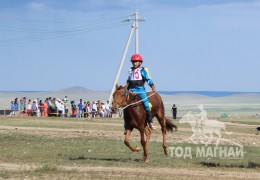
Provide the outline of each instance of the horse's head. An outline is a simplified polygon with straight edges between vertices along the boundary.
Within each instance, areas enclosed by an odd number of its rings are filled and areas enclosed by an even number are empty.
[[[126,107],[128,96],[129,96],[129,92],[127,88],[127,86],[120,86],[116,85],[116,89],[114,93],[113,94],[112,108],[111,108],[113,112],[120,108],[124,107],[125,105]]]

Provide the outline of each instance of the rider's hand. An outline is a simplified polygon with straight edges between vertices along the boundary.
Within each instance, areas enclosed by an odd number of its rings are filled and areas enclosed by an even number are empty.
[[[155,94],[156,90],[154,86],[153,87],[152,85],[152,90]]]

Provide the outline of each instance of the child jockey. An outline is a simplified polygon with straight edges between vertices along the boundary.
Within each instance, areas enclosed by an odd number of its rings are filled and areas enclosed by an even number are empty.
[[[133,66],[129,71],[129,76],[127,81],[128,85],[129,91],[137,94],[143,101],[142,100],[146,113],[146,118],[149,124],[149,126],[152,130],[156,129],[156,128],[153,123],[152,115],[151,114],[151,110],[149,104],[149,99],[147,98],[147,94],[144,85],[144,84],[146,81],[151,88],[153,92],[156,92],[153,82],[150,76],[147,68],[141,67],[141,65],[143,61],[142,56],[139,54],[134,54],[133,56],[132,54],[131,61]]]

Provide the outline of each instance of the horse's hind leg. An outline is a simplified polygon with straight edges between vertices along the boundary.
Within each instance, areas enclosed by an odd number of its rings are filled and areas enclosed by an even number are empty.
[[[159,124],[160,122],[161,128],[161,129],[163,137],[163,144],[162,144],[164,151],[165,155],[168,155],[168,151],[166,141],[166,123],[164,118],[158,117],[157,117]]]
[[[144,155],[144,162],[149,162],[148,159],[148,145],[149,139],[150,137],[147,138],[147,136],[145,141],[145,134],[147,133],[145,130],[145,132],[142,130],[140,130],[141,139],[141,143],[143,147]]]
[[[129,139],[131,135],[131,130],[127,129],[126,132],[125,138],[124,142],[127,147],[129,147],[129,149],[131,149],[134,153],[134,151],[138,151],[142,150],[138,147],[134,147],[130,145],[129,140]]]
[[[163,139],[163,146],[162,144],[164,151],[165,155],[168,155],[168,151],[166,141],[166,129],[164,132],[162,129]]]

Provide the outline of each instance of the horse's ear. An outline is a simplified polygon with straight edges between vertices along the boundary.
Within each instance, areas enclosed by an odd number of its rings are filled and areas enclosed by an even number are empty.
[[[126,84],[123,88],[128,92],[128,84]]]
[[[116,89],[120,88],[119,87],[118,83],[116,83]]]
[[[124,87],[125,90],[128,91],[129,83],[127,83]]]

